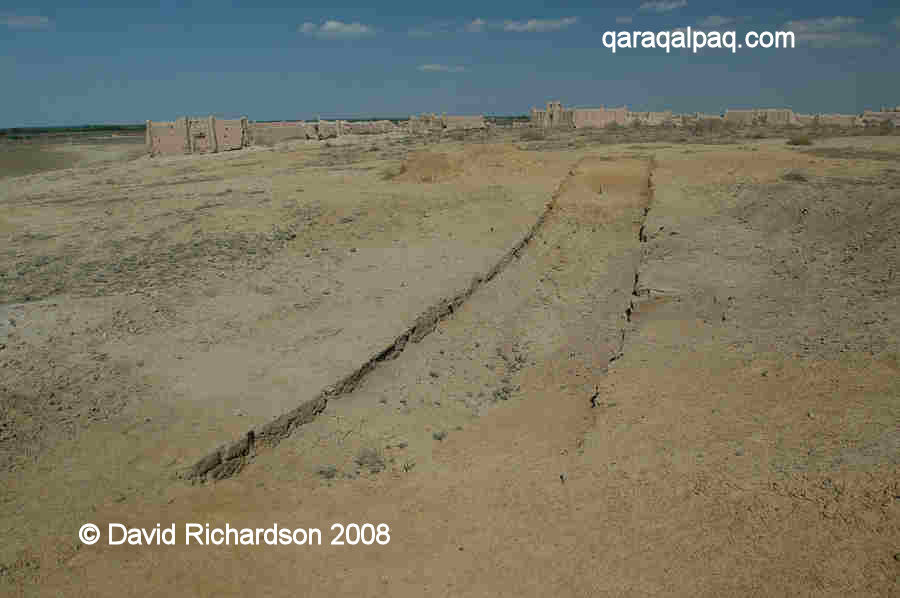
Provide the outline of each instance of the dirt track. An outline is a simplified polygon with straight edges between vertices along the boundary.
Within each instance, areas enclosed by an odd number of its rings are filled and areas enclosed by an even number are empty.
[[[900,189],[896,137],[823,141],[811,153],[790,149],[779,139],[732,146],[609,145],[526,152],[517,143],[445,143],[411,155],[403,140],[373,142],[376,151],[302,145],[207,158],[136,162],[71,176],[35,175],[5,187],[5,217],[18,253],[7,258],[4,295],[23,304],[7,304],[3,362],[3,447],[8,460],[3,522],[5,583],[24,593],[80,595],[183,593],[192,595],[309,593],[383,595],[890,595],[898,590],[900,520],[897,277]],[[556,190],[555,205],[531,242],[424,337],[373,369],[355,388],[272,448],[263,447],[238,476],[192,487],[173,478],[216,446],[264,424],[353,371],[413,323],[423,309],[457,293],[491,268],[532,226]],[[192,523],[329,528],[332,522],[389,523],[389,546],[245,547],[164,547],[77,546],[77,528],[85,521],[145,526]],[[83,263],[102,264],[85,276]]]

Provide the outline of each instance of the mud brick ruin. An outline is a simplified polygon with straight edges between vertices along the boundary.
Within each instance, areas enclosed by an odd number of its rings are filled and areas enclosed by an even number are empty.
[[[558,101],[549,101],[544,109],[531,108],[530,125],[545,128],[601,128],[613,125],[685,126],[703,120],[720,120],[739,126],[784,125],[806,126],[823,125],[846,127],[862,127],[888,123],[894,126],[900,126],[900,106],[884,107],[878,112],[866,111],[862,115],[844,114],[797,114],[787,108],[759,109],[730,109],[719,115],[699,113],[689,114],[674,114],[670,111],[654,112],[632,112],[625,107],[615,108],[566,108]]]
[[[657,112],[634,112],[628,111],[627,107],[613,108],[598,107],[594,108],[564,108],[559,101],[547,102],[546,109],[540,110],[532,107],[531,116],[532,125],[543,127],[586,128],[601,128],[614,124],[622,126],[635,123],[651,125],[661,125],[673,122],[673,115],[671,111]]]
[[[483,116],[454,116],[430,114],[422,114],[422,115],[410,117],[407,126],[409,133],[422,133],[434,131],[449,130],[482,129],[487,126]]]
[[[210,116],[202,119],[191,119],[186,117],[170,122],[146,122],[145,140],[151,155],[189,154],[200,153],[214,153],[242,148],[249,144],[247,119],[231,120],[221,120]]]
[[[204,118],[183,118],[170,122],[146,122],[146,143],[150,155],[201,154],[235,150],[254,145],[269,145],[290,140],[323,140],[349,135],[362,135],[392,133],[423,134],[444,131],[485,129],[488,125],[484,116],[466,116],[426,113],[412,116],[406,121],[398,124],[388,120],[350,122],[342,120],[328,121],[310,121],[252,122],[244,118],[232,120],[218,119],[212,116]],[[702,121],[722,121],[738,126],[837,126],[841,127],[900,126],[900,106],[882,107],[880,111],[866,111],[860,115],[846,114],[798,114],[787,108],[757,109],[730,109],[721,114],[673,114],[672,110],[640,112],[631,111],[626,107],[565,108],[560,101],[549,101],[544,109],[531,108],[529,126],[544,128],[597,128],[640,125],[684,127]]]
[[[184,117],[172,122],[146,122],[146,144],[149,152],[152,156],[214,153],[239,149],[253,145],[269,145],[290,140],[317,140],[330,139],[348,135],[365,135],[397,132],[418,133],[447,130],[483,129],[487,126],[484,116],[464,116],[425,114],[411,117],[406,123],[399,125],[387,120],[350,122],[341,120],[308,122],[301,121],[253,122],[243,118],[236,120],[217,119],[212,116],[204,118],[192,118]]]

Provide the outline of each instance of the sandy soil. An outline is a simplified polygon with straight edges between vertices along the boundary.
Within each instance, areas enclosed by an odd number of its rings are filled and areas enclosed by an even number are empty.
[[[482,138],[433,140],[383,136],[343,145],[299,143],[214,156],[140,160],[0,181],[7,252],[1,255],[0,448],[4,469],[0,581],[13,595],[237,595],[475,595],[666,596],[775,595],[890,596],[900,592],[900,401],[898,235],[900,231],[900,138],[846,137],[793,148],[782,137],[726,143],[611,143],[607,137],[572,134],[529,140],[511,131]],[[428,310],[469,287],[475,292],[435,321],[433,332],[409,342],[276,445],[256,445],[242,470],[230,479],[191,484],[177,477],[211,451],[295,407],[377,355]],[[184,546],[187,521],[239,527],[317,527],[323,531],[323,546]],[[107,546],[108,522],[145,527],[177,525],[177,546]],[[388,523],[388,545],[329,546],[332,523]],[[100,526],[105,538],[95,546],[80,545],[77,528],[88,520]],[[502,259],[530,230],[536,234],[509,260]]]
[[[65,136],[34,136],[26,140],[12,140],[0,137],[0,178],[15,177],[52,170],[108,164],[137,158],[146,153],[143,135],[108,133],[88,133]]]

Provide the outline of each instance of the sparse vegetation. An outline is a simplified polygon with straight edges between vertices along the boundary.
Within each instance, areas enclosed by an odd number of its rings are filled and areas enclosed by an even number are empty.
[[[398,166],[394,167],[389,167],[383,170],[381,174],[382,180],[388,181],[392,180],[397,177],[406,173],[407,169],[405,163],[403,163]]]
[[[794,182],[804,182],[808,181],[808,177],[802,173],[794,171],[789,171],[782,176],[783,180]]]
[[[786,144],[793,146],[809,146],[813,144],[809,136],[805,135],[798,135],[800,134],[791,136],[788,140]]]
[[[312,551],[255,550],[177,552],[150,546],[141,555],[110,551],[72,567],[72,521],[104,520],[189,521],[200,512],[213,523],[243,512],[239,525],[386,522],[397,529],[396,550],[378,551],[378,576],[360,581],[394,594],[414,593],[437,573],[460,595],[510,583],[547,582],[537,593],[568,592],[553,571],[574,541],[596,558],[635,559],[615,538],[592,546],[593,528],[569,529],[570,511],[598,506],[593,527],[634,532],[653,541],[654,585],[679,592],[663,569],[688,571],[693,593],[789,590],[800,595],[841,536],[850,566],[894,558],[893,528],[884,520],[884,499],[894,497],[895,438],[885,429],[896,396],[895,323],[888,308],[897,297],[896,252],[900,138],[872,137],[879,129],[820,128],[820,135],[841,135],[838,143],[822,143],[808,129],[770,124],[744,127],[690,121],[681,131],[650,125],[575,130],[504,128],[486,145],[481,134],[353,139],[207,158],[191,156],[85,168],[3,182],[0,256],[0,471],[9,466],[0,585],[37,582],[36,592],[55,595],[103,576],[113,593],[130,576],[177,581],[187,557],[196,587],[278,592],[280,579],[317,565]],[[531,570],[477,571],[472,582],[438,569],[450,553],[479,561],[518,559]],[[628,573],[580,567],[574,590],[622,588],[641,582]],[[744,586],[703,579],[707,564],[681,550],[693,534],[718,550],[712,565]],[[525,518],[547,545],[531,552],[515,525],[503,527],[509,513]],[[215,467],[194,487],[170,476],[199,458]],[[635,480],[629,458],[650,439],[662,451]],[[838,595],[859,580],[844,568],[815,588]],[[376,547],[344,550],[339,568],[367,567]],[[629,505],[636,491],[659,499],[636,520]],[[334,576],[309,575],[310,593],[327,593]],[[864,589],[882,595],[891,580],[874,573]],[[787,147],[784,140],[805,133],[813,147]],[[779,560],[774,570],[757,558],[761,549]],[[749,512],[737,528],[726,513]],[[748,439],[747,421],[767,433]],[[250,570],[258,564],[271,574],[265,580]]]
[[[358,454],[354,461],[359,467],[368,469],[370,473],[379,473],[385,469],[385,459],[381,450],[370,448],[363,448]]]
[[[325,479],[329,479],[330,480],[335,478],[337,474],[337,470],[336,466],[332,465],[328,465],[324,466],[321,466],[316,469],[316,473]]]
[[[547,137],[543,130],[535,128],[530,128],[522,132],[520,139],[523,141],[538,141],[543,140]]]

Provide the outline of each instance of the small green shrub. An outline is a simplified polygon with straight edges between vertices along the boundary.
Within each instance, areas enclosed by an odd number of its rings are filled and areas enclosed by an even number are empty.
[[[795,135],[788,139],[787,144],[793,146],[807,146],[812,145],[812,142],[808,136],[804,135]]]

